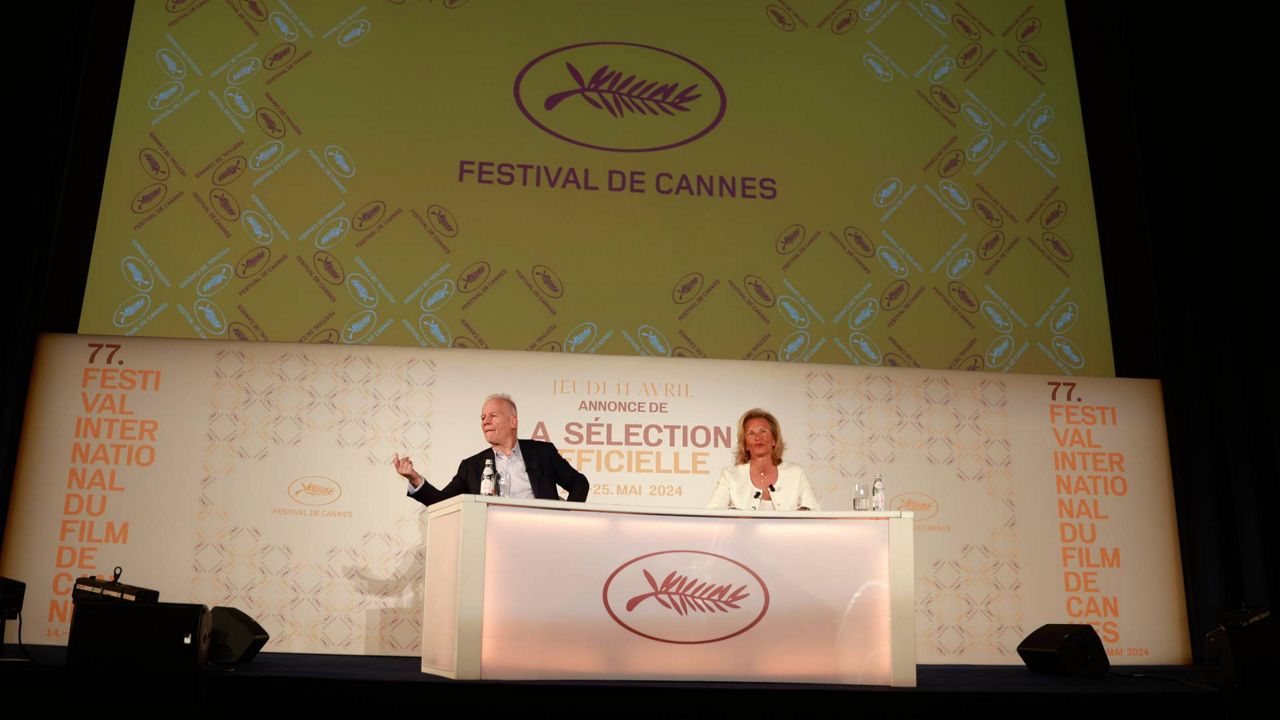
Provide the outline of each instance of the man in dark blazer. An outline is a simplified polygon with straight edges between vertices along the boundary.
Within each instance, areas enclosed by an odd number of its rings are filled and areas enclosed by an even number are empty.
[[[568,501],[583,502],[589,493],[589,481],[562,457],[551,442],[517,439],[518,422],[516,405],[508,395],[491,395],[485,400],[481,415],[481,429],[490,448],[462,461],[454,478],[443,490],[438,490],[417,473],[408,457],[393,456],[393,464],[397,472],[410,482],[409,496],[427,506],[464,493],[479,494],[486,459],[491,462],[498,478],[494,486],[504,496],[516,498],[559,499],[557,485],[568,491]]]

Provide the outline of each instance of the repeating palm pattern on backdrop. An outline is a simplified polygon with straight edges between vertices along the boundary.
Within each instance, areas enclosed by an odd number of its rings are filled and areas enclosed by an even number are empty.
[[[388,652],[417,650],[421,635],[420,604],[405,603],[402,596],[416,597],[423,580],[422,549],[423,517],[416,513],[388,519],[389,530],[363,532],[358,543],[349,545],[274,543],[263,535],[267,517],[257,519],[243,514],[243,497],[260,497],[263,506],[311,507],[296,491],[310,485],[365,493],[359,484],[374,482],[394,453],[408,449],[421,458],[429,449],[435,363],[414,358],[392,361],[367,355],[328,360],[309,353],[283,352],[260,356],[235,350],[218,353],[203,459],[204,471],[195,542],[191,596],[202,603],[238,606],[253,615],[271,635],[273,649],[318,648]],[[290,451],[303,446],[303,437],[323,437],[366,458],[368,471],[360,477],[294,479],[302,467],[314,467]],[[298,515],[297,522],[312,522],[322,538],[327,517]]]
[[[916,512],[916,556],[933,560],[917,564],[917,630],[921,648],[940,658],[1010,656],[1030,628],[1024,627],[1014,477],[1005,384],[980,374],[968,382],[922,374],[909,381],[885,374],[852,381],[829,372],[811,372],[807,378],[808,418],[808,465],[810,477],[829,479],[815,491],[834,495],[835,487],[870,482],[873,473],[882,472],[888,479],[890,509]],[[989,510],[984,521],[947,515],[948,504],[969,507],[984,503]]]
[[[627,1],[594,10],[573,4],[261,2],[137,6],[81,325],[81,332],[256,340],[470,347],[1096,375],[1113,373],[1089,178],[1064,9],[1059,3],[845,0],[701,3],[698,8]],[[556,22],[582,30],[557,48],[534,29]]]

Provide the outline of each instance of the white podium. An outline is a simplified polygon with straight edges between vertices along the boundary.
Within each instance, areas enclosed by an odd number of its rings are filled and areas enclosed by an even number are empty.
[[[710,511],[463,496],[429,507],[421,671],[458,679],[639,679],[833,683],[909,686],[916,685],[912,513]]]

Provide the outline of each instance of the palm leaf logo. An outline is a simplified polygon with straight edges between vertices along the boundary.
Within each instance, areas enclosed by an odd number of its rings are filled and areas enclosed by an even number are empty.
[[[572,63],[566,62],[566,68],[577,87],[549,95],[543,103],[545,109],[550,111],[572,96],[580,96],[589,105],[598,110],[606,111],[613,117],[618,118],[628,113],[655,116],[662,114],[674,116],[676,112],[689,112],[689,105],[703,96],[694,93],[699,85],[694,84],[681,88],[679,83],[663,83],[638,79],[635,74],[624,75],[622,71],[610,69],[607,65],[603,65],[592,74],[590,80],[584,80],[583,75]]]
[[[683,616],[691,612],[714,613],[740,609],[739,603],[751,594],[744,592],[746,585],[739,586],[735,591],[732,584],[713,584],[680,575],[672,570],[659,585],[647,568],[642,573],[653,591],[632,597],[626,604],[626,610],[630,612],[647,599],[652,598],[660,605]]]

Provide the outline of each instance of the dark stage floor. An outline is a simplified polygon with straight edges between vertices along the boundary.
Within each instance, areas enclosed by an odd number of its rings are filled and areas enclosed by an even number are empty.
[[[1186,713],[1193,717],[1215,718],[1246,714],[1245,698],[1202,687],[1202,672],[1196,667],[1120,666],[1102,678],[1069,678],[1033,674],[1021,666],[920,666],[917,688],[744,683],[588,681],[531,682],[453,681],[419,673],[417,657],[370,657],[267,653],[234,670],[89,672],[65,668],[63,647],[27,646],[38,664],[11,660],[0,663],[0,676],[7,699],[40,698],[62,707],[107,703],[115,712],[150,706],[189,712],[232,713],[263,709],[369,711],[404,710],[461,710],[499,716],[692,717],[713,716],[794,716],[799,714],[919,717],[970,711],[997,717],[1151,718],[1151,713]],[[4,658],[22,657],[19,647],[5,645]]]

